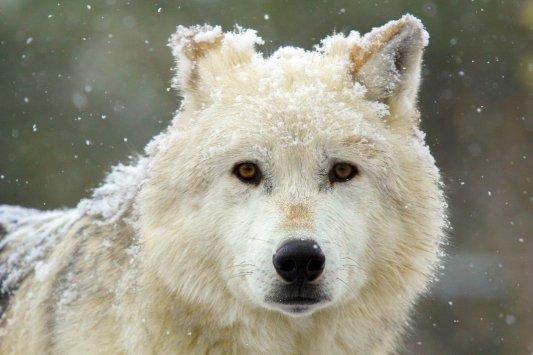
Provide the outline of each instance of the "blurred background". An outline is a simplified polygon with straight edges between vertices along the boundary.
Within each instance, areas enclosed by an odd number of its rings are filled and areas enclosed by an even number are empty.
[[[166,43],[175,26],[209,22],[230,29],[236,24],[257,29],[267,43],[261,49],[267,55],[281,45],[296,45],[309,49],[326,35],[356,29],[363,33],[407,12],[421,18],[431,35],[430,44],[426,51],[420,102],[427,139],[442,171],[449,199],[452,225],[447,261],[432,289],[417,309],[404,353],[437,354],[533,354],[533,305],[532,192],[533,128],[532,113],[533,65],[533,2],[504,0],[338,1],[226,1],[216,0],[162,1],[88,0],[81,1],[43,0],[0,0],[0,202],[46,209],[74,206],[81,197],[88,196],[112,165],[140,152],[153,135],[165,128],[179,104],[179,99],[170,86],[172,59]]]

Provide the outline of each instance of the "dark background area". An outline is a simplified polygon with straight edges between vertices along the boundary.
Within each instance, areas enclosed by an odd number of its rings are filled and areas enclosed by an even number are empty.
[[[170,86],[172,59],[166,43],[175,26],[202,23],[221,24],[227,31],[236,24],[257,29],[267,43],[260,49],[267,55],[281,45],[296,45],[309,49],[326,35],[356,29],[363,33],[409,12],[422,19],[431,37],[425,56],[420,103],[427,140],[442,171],[449,199],[452,225],[447,261],[431,291],[416,309],[411,333],[407,341],[405,353],[441,354],[533,354],[533,337],[532,184],[533,123],[532,119],[533,57],[532,39],[533,1],[452,0],[448,1],[223,1],[218,0],[174,1],[122,1],[0,0],[0,203],[21,205],[47,209],[74,206],[80,198],[88,196],[112,165],[140,152],[151,137],[167,126],[180,101]]]

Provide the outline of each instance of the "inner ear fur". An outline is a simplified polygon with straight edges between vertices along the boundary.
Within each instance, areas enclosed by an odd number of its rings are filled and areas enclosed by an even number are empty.
[[[367,34],[357,43],[352,46],[350,53],[351,73],[354,79],[364,85],[367,89],[367,95],[369,99],[381,101],[388,104],[391,118],[391,124],[399,126],[418,124],[418,114],[416,108],[417,95],[420,83],[420,75],[423,51],[428,42],[428,35],[419,19],[409,15],[405,15],[400,20],[392,21],[381,27],[376,28]]]

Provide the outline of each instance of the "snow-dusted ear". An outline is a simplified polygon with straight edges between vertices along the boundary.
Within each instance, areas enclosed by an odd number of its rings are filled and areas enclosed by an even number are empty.
[[[198,80],[198,63],[208,52],[216,48],[220,47],[223,36],[220,26],[213,27],[208,25],[197,25],[190,27],[178,26],[176,31],[171,37],[168,44],[171,49],[176,61],[176,75],[173,80],[173,84],[176,89],[185,91],[192,90],[196,87]]]
[[[172,80],[173,87],[181,92],[185,100],[185,105],[196,106],[206,104],[212,96],[213,89],[217,87],[217,82],[227,76],[235,68],[242,64],[249,63],[255,54],[255,44],[263,44],[262,39],[257,36],[255,31],[238,27],[232,32],[223,33],[220,26],[199,25],[188,27],[178,26],[176,31],[171,37],[168,44],[171,49],[176,61],[176,75]]]
[[[429,37],[420,20],[411,15],[404,15],[400,20],[392,21],[381,27],[374,29],[363,37],[359,43],[353,46],[350,55],[352,67],[352,73],[355,79],[365,85],[367,89],[367,94],[370,99],[382,101],[388,104],[392,115],[409,117],[414,118],[413,111],[416,111],[416,99],[419,86],[423,49],[427,45]]]

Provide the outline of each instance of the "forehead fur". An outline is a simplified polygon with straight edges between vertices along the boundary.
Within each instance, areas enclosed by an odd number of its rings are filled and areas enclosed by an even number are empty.
[[[238,27],[234,32],[226,33],[222,39],[219,26],[194,35],[194,45],[182,38],[174,41],[174,53],[184,51],[189,58],[193,58],[191,64],[197,72],[198,80],[193,94],[202,96],[202,108],[212,105],[244,104],[248,98],[255,100],[260,97],[255,103],[272,108],[281,107],[287,112],[318,106],[327,109],[342,110],[344,106],[350,106],[356,110],[365,100],[366,87],[353,79],[350,72],[350,52],[361,39],[357,32],[352,32],[347,36],[338,34],[327,37],[311,51],[295,47],[282,47],[266,58],[262,53],[255,53],[254,44],[265,42],[252,30],[244,30]],[[382,117],[387,113],[386,105],[378,102],[367,103],[361,109],[375,111],[375,115]],[[187,98],[187,88],[179,87]],[[191,31],[189,28],[180,31]]]
[[[265,43],[254,30],[237,27],[231,32],[223,32],[221,28],[208,26],[179,27],[169,42],[177,62],[176,73],[173,83],[183,96],[182,109],[172,125],[182,132],[210,130],[209,136],[220,142],[245,130],[248,138],[259,136],[278,142],[283,146],[306,144],[318,138],[357,139],[374,136],[379,140],[388,133],[385,125],[403,127],[403,131],[416,130],[418,116],[415,105],[421,54],[427,42],[427,35],[420,21],[407,14],[397,21],[393,21],[362,36],[354,30],[347,35],[335,34],[327,37],[311,50],[294,47],[282,47],[268,57],[256,51],[255,45]]]
[[[205,125],[211,129],[215,126],[231,131],[245,129],[254,126],[260,127],[262,135],[274,134],[286,145],[300,144],[324,134],[338,135],[342,131],[344,135],[357,134],[366,128],[366,135],[371,134],[371,126],[366,126],[366,122],[377,124],[389,113],[386,103],[370,100],[365,97],[366,89],[364,85],[352,80],[349,70],[349,50],[361,38],[356,31],[346,36],[338,34],[326,38],[311,51],[293,47],[282,47],[267,57],[252,51],[254,44],[263,42],[254,31],[239,29],[222,39],[217,39],[221,29],[215,28],[206,32],[215,36],[211,38],[204,33],[200,38],[216,47],[195,61],[198,79],[193,95],[202,95],[201,105],[193,109],[194,124],[197,128]],[[228,64],[228,57],[241,59]],[[205,49],[207,44],[203,42],[199,48]],[[243,60],[244,52],[248,56]]]
[[[265,58],[259,55],[254,56],[250,62],[231,69],[223,75],[216,75],[204,81],[206,92],[209,96],[211,105],[246,104],[247,100],[254,100],[253,105],[259,105],[263,108],[280,109],[285,113],[298,112],[304,114],[315,112],[319,114],[329,112],[342,111],[348,107],[367,114],[374,113],[370,116],[383,117],[387,112],[386,104],[370,101],[365,98],[366,87],[357,82],[351,82],[347,69],[349,65],[348,58],[339,56],[326,56],[317,51],[306,51],[300,48],[284,47],[276,51],[272,56]]]

